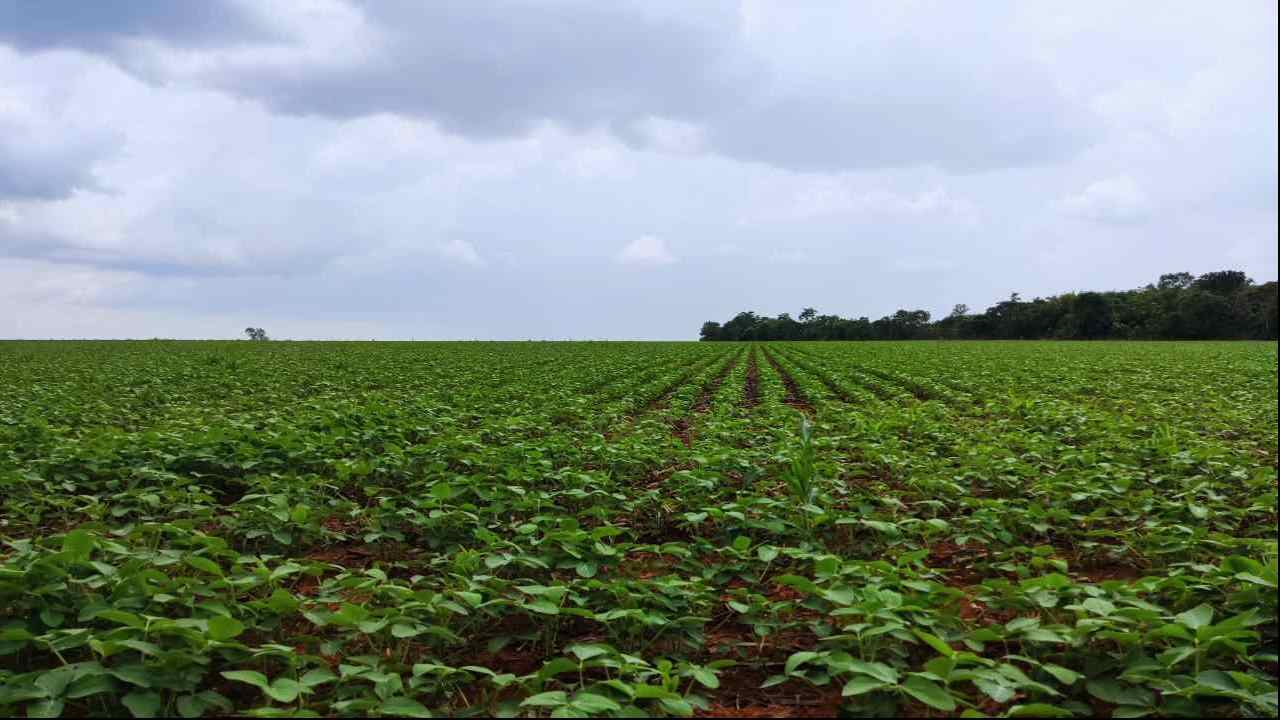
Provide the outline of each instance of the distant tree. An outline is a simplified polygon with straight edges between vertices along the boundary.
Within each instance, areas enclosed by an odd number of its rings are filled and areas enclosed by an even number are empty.
[[[1095,292],[1086,292],[1076,295],[1071,305],[1070,314],[1074,316],[1075,323],[1075,336],[1086,339],[1100,339],[1108,336],[1112,330],[1114,319],[1111,304],[1103,294]]]
[[[734,318],[724,324],[721,334],[721,340],[750,340],[755,339],[755,329],[761,318],[753,312],[747,311],[738,313]]]
[[[1175,289],[1176,290],[1182,290],[1190,287],[1196,278],[1189,272],[1164,273],[1160,277],[1157,284],[1157,288],[1163,290]]]
[[[721,339],[722,326],[719,322],[710,321],[703,323],[700,333],[700,340],[705,341],[715,341]]]
[[[795,320],[787,313],[781,313],[776,319],[769,322],[770,335],[770,339],[789,340],[800,339],[803,332],[803,325]]]
[[[922,310],[909,311],[901,308],[891,316],[884,317],[871,324],[878,338],[895,340],[923,338],[930,318],[929,312]]]
[[[1280,299],[1275,281],[1257,285],[1242,271],[1224,270],[1195,277],[1186,272],[1160,274],[1158,282],[1133,290],[1069,293],[1025,301],[1015,292],[976,315],[965,304],[955,304],[950,315],[933,323],[925,310],[901,310],[872,322],[865,316],[852,320],[833,315],[818,315],[816,309],[805,307],[796,320],[784,313],[776,317],[763,317],[751,312],[739,313],[718,329],[714,323],[704,324],[702,339],[737,340],[848,340],[1085,338],[1090,339],[1275,339],[1280,331]]]
[[[837,316],[831,315],[821,315],[808,320],[804,325],[802,331],[802,339],[819,340],[844,339],[840,323],[848,322]]]
[[[260,328],[248,327],[243,331],[251,341],[265,341],[269,339],[264,329]]]
[[[1237,306],[1236,314],[1241,318],[1245,336],[1257,339],[1276,339],[1278,327],[1280,327],[1280,299],[1277,282],[1273,281],[1258,285],[1252,286],[1235,296],[1234,300]]]
[[[1225,270],[1203,274],[1195,280],[1191,287],[1222,296],[1229,296],[1247,287],[1252,284],[1252,280],[1248,278],[1243,271]]]
[[[874,339],[874,334],[873,323],[865,316],[861,316],[854,320],[843,321],[840,323],[841,329],[840,339],[857,340],[867,340]]]
[[[1230,302],[1219,294],[1194,288],[1184,293],[1179,304],[1179,314],[1182,321],[1178,329],[1181,337],[1193,339],[1212,339],[1218,337],[1231,337],[1223,331],[1232,324],[1232,310]]]

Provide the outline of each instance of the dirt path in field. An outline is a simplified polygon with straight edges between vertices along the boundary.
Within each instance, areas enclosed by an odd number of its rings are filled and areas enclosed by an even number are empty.
[[[927,401],[935,398],[933,394],[923,387],[878,369],[863,365],[852,365],[854,369],[877,378],[911,393],[918,401]]]
[[[744,387],[742,406],[748,408],[755,407],[759,402],[759,372],[756,349],[752,347],[749,354],[747,375]]]
[[[689,409],[695,415],[702,414],[710,410],[714,396],[727,377],[736,366],[739,360],[739,354],[734,354],[703,386],[698,397]],[[686,447],[691,447],[693,440],[693,434],[692,430],[694,419],[690,417],[682,417],[672,422],[672,434],[681,440]]]
[[[823,383],[831,395],[843,402],[850,404],[857,404],[858,400],[834,381],[805,360],[801,360],[790,354],[779,353],[788,359],[805,373]]]
[[[622,421],[604,432],[604,438],[606,442],[612,442],[630,432],[639,417],[663,410],[677,391],[700,371],[724,355],[704,359],[700,359],[682,367],[682,373],[655,398],[641,405],[634,407]]]
[[[629,388],[642,386],[660,375],[666,367],[656,366],[648,369],[637,375],[633,373],[630,378],[632,382],[625,384],[621,384],[611,381],[605,387],[600,389],[603,398],[607,400],[617,399],[626,393]],[[674,365],[679,369],[687,371],[682,377],[681,381],[690,376],[706,363],[705,359],[694,359],[687,363]],[[658,398],[637,409],[642,411],[659,405],[679,386],[677,385],[670,387]]]
[[[807,414],[812,414],[814,410],[813,406],[794,380],[780,365],[769,350],[765,350],[764,354],[767,361],[778,375],[786,390],[786,395],[783,400],[784,403]]]
[[[739,361],[739,355],[735,355],[703,388],[701,394],[692,407],[695,413],[705,413],[710,409],[714,396],[729,375],[736,367]]]
[[[845,376],[845,380],[870,393],[879,399],[892,401],[896,399],[894,394],[890,392],[880,384],[877,377],[861,371],[859,366],[850,366],[849,369],[855,370],[856,376]],[[816,357],[808,352],[798,349],[793,350],[807,361],[817,361]],[[814,372],[815,377],[820,373]]]
[[[699,373],[708,366],[713,364],[721,355],[698,361],[686,367],[685,371],[656,398],[644,405],[637,415],[649,413],[665,408],[677,391]]]
[[[713,365],[722,358],[729,356],[729,351],[718,355],[696,361],[684,367],[683,372],[655,398],[639,407],[627,417],[624,425],[605,433],[606,441],[611,442],[630,431],[639,417],[661,411],[666,408],[678,390],[706,368]],[[689,432],[689,423],[685,418],[672,423],[673,434],[677,435],[686,446],[691,445],[691,436]]]
[[[672,422],[672,435],[678,438],[686,448],[691,447],[693,442],[692,427],[690,420],[687,418],[680,418]]]

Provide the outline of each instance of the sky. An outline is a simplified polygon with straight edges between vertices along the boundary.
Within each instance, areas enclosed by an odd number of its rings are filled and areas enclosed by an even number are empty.
[[[352,0],[0,0],[0,338],[232,338],[254,325],[281,339],[693,339],[704,320],[726,320],[740,310],[798,314],[801,309],[874,319],[906,307],[944,316],[959,302],[979,311],[1009,296],[1141,287],[1166,272],[1242,269],[1259,282],[1277,279],[1277,11],[1273,2],[840,1],[522,0],[482,1]]]

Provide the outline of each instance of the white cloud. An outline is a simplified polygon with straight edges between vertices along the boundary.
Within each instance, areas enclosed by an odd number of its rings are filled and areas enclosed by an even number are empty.
[[[0,304],[7,306],[50,304],[81,307],[107,301],[126,291],[131,284],[138,282],[142,278],[132,273],[99,269],[83,266],[72,266],[29,260],[0,258]]]
[[[1094,181],[1082,191],[1068,196],[1061,201],[1062,208],[1067,214],[1099,222],[1110,223],[1128,223],[1143,219],[1150,214],[1152,207],[1148,196],[1136,181],[1126,175]]]
[[[634,123],[635,129],[644,139],[649,146],[659,151],[679,155],[690,155],[702,152],[705,148],[705,131],[695,124],[658,116],[648,116]]]
[[[486,264],[482,257],[471,243],[459,238],[454,238],[438,246],[441,254],[446,257],[474,267],[480,267]]]
[[[101,117],[79,111],[67,97],[76,93],[49,81],[49,74],[71,72],[79,62],[65,57],[50,57],[43,65],[54,73],[30,73],[21,61],[22,57],[0,45],[0,199],[56,199],[66,197],[79,188],[100,188],[93,166],[113,154],[119,143],[119,137],[102,123]]]
[[[944,218],[952,220],[973,221],[977,216],[977,210],[972,203],[940,187],[914,192],[898,192],[881,189],[859,189],[846,178],[838,176],[818,176],[800,179],[799,185],[779,204],[771,206],[766,204],[750,209],[744,222],[793,222],[854,217],[868,218],[885,217],[919,218],[923,217]]]
[[[819,192],[813,195],[802,194],[797,196],[796,210],[804,216],[828,214],[853,213],[907,215],[948,215],[961,214],[971,210],[968,204],[953,197],[945,189],[936,188],[912,194],[902,194],[885,191],[873,191],[856,194],[844,188],[832,193]]]
[[[628,243],[616,256],[617,261],[623,264],[636,265],[662,265],[674,263],[678,260],[672,253],[663,239],[652,235],[644,235]]]

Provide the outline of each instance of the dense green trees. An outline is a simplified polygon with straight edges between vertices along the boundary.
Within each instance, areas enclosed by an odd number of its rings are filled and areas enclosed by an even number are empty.
[[[773,318],[742,311],[725,323],[707,322],[702,325],[700,340],[869,340],[938,339],[1277,339],[1277,282],[1256,285],[1243,271],[1225,270],[1197,276],[1184,272],[1162,274],[1157,282],[1135,290],[1100,292],[1086,291],[1024,301],[1016,292],[979,314],[970,314],[968,306],[958,303],[949,316],[933,323],[927,310],[903,310],[871,322],[867,317],[852,319],[820,314],[813,308],[804,308],[796,320],[786,313]]]

